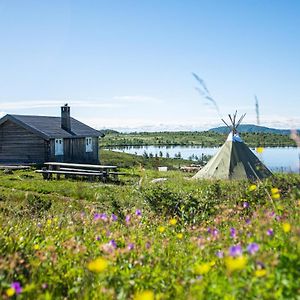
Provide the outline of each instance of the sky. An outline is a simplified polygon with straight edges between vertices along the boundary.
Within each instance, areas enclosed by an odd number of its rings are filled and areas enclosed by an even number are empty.
[[[228,115],[238,110],[238,115],[247,113],[243,123],[256,123],[255,104],[255,94],[258,98],[261,125],[278,128],[300,128],[300,1],[256,0],[181,0],[50,0],[0,0],[0,116],[7,114],[44,115],[60,116],[60,107],[67,102],[71,107],[71,116],[97,129],[109,128],[124,131],[203,130],[222,124],[221,117],[228,119]],[[212,103],[194,88],[202,88],[192,75],[194,71],[205,83],[210,95],[219,106],[220,115]]]

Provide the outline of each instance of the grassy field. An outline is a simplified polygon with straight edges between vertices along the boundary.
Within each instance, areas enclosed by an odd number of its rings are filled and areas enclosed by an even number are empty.
[[[300,175],[276,175],[260,184],[243,181],[232,182],[224,181],[192,181],[176,170],[162,173],[155,170],[156,162],[150,160],[147,164],[141,160],[146,169],[137,164],[126,171],[132,175],[123,178],[119,184],[68,180],[43,181],[41,175],[30,171],[17,171],[12,174],[0,173],[0,298],[5,299],[177,299],[300,299]],[[108,152],[101,155],[103,163],[123,163],[126,167],[132,158],[121,154],[114,157]],[[164,176],[167,180],[160,183],[151,183],[152,179]]]
[[[221,134],[210,131],[204,131],[202,132],[144,132],[124,133],[108,132],[105,137],[101,139],[101,146],[105,147],[122,146],[126,146],[163,145],[186,145],[190,146],[197,145],[205,147],[217,147],[222,145],[229,134]],[[289,135],[285,135],[266,133],[242,133],[241,136],[246,143],[251,147],[275,147],[296,146],[295,142],[290,139]]]

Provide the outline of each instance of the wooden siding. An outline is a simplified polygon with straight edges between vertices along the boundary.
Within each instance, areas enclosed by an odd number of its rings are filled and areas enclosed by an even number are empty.
[[[37,136],[29,131],[14,123],[8,120],[0,126],[0,162],[30,163],[34,163],[43,162],[46,160],[47,150],[47,142],[43,139]]]
[[[93,152],[86,152],[85,142],[85,138],[63,138],[64,146],[63,144],[64,150],[64,155],[55,155],[55,139],[50,139],[50,154],[47,161],[70,162],[77,163],[93,163],[91,164],[99,163],[99,157],[98,159],[99,151],[98,153],[99,143],[98,138],[93,137]]]

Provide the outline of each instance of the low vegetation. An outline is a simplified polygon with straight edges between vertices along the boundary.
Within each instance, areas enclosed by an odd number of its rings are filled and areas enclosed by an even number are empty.
[[[162,173],[155,170],[149,159],[145,169],[137,165],[126,171],[132,176],[124,176],[119,184],[68,180],[44,181],[40,175],[30,171],[16,171],[12,174],[0,173],[0,294],[2,299],[219,299],[300,299],[300,175],[277,175],[261,183],[242,181],[192,181],[177,170]],[[123,154],[119,154],[110,161],[110,151],[102,154],[103,163],[120,162]],[[151,183],[152,179],[164,176],[168,180],[158,183]],[[124,154],[123,161],[129,163],[131,158]]]
[[[106,136],[100,140],[103,147],[126,146],[138,146],[155,145],[159,146],[168,145],[197,146],[208,147],[217,147],[222,145],[226,139],[228,134],[223,134],[210,131],[206,131],[202,132],[153,132],[127,133],[107,132]],[[289,135],[285,135],[272,133],[242,133],[241,135],[244,141],[251,147],[275,147],[296,146],[295,142],[290,139]]]

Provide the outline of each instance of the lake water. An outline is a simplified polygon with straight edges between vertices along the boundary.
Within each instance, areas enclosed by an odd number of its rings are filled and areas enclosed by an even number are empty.
[[[261,154],[256,153],[255,148],[250,148],[259,159],[271,170],[277,172],[282,172],[287,173],[294,172],[299,172],[299,161],[300,149],[293,147],[266,147]],[[121,147],[111,148],[111,150],[116,151],[139,155],[143,155],[145,151],[149,154],[151,153],[154,155],[162,152],[164,158],[168,153],[170,158],[174,158],[179,152],[182,158],[187,159],[194,155],[201,158],[202,154],[207,155],[214,155],[218,151],[217,147],[213,148],[197,146],[145,146],[139,147],[130,146],[126,147]]]

